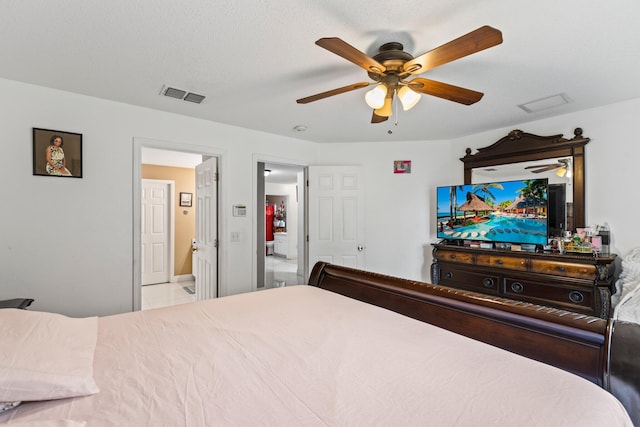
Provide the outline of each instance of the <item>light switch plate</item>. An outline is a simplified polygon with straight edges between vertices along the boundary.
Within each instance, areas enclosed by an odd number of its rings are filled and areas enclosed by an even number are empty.
[[[236,204],[237,205],[233,205],[233,216],[240,217],[245,217],[246,215],[246,205]]]

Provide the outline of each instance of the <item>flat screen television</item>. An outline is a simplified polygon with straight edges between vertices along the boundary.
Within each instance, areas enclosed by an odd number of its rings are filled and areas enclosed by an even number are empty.
[[[519,180],[437,187],[437,237],[449,240],[468,240],[484,242],[500,242],[505,243],[546,245],[548,237],[548,198],[549,188],[548,179],[539,179]]]

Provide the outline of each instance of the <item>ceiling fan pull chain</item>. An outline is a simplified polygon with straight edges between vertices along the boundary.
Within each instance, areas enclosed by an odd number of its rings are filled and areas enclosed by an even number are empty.
[[[396,101],[395,105],[395,109],[396,111],[394,124],[397,128],[398,124],[398,106],[398,102]]]

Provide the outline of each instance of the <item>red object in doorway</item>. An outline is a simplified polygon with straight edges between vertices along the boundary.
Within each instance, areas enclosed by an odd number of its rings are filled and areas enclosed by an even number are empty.
[[[272,205],[267,205],[266,207],[265,205],[266,221],[265,226],[266,234],[266,241],[273,241],[274,239],[273,229],[274,211],[274,206]]]

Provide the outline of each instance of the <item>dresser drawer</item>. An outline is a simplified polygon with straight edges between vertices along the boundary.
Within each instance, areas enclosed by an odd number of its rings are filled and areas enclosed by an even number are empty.
[[[508,251],[497,249],[469,248],[451,245],[434,244],[434,258],[431,268],[431,278],[434,283],[454,288],[494,295],[541,305],[600,317],[607,319],[609,315],[610,300],[609,293],[614,287],[615,255],[594,258],[587,256]]]
[[[514,270],[527,271],[527,257],[521,257],[501,255],[496,255],[478,254],[476,261],[477,266],[486,266],[497,267]]]
[[[439,250],[436,254],[436,258],[440,261],[456,262],[460,263],[471,264],[473,263],[473,253],[454,252],[456,251]]]
[[[569,310],[591,314],[594,312],[594,296],[592,287],[570,286],[556,286],[545,283],[515,278],[505,277],[502,292],[502,294],[508,298],[520,300],[525,300],[546,305],[551,301],[556,306],[564,307]]]
[[[552,261],[539,260],[531,259],[531,271],[537,273],[553,275],[576,278],[590,279],[594,280],[596,277],[596,266],[583,264]]]
[[[497,295],[499,291],[499,275],[468,270],[459,268],[459,266],[449,266],[446,264],[440,264],[440,279],[438,285],[447,286],[484,293]]]

